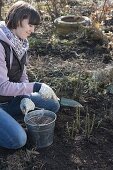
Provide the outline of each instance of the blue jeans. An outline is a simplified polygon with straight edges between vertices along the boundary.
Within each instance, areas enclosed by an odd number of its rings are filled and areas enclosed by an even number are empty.
[[[4,104],[0,104],[0,146],[5,148],[12,149],[16,149],[20,148],[25,145],[27,140],[27,136],[26,133],[22,127],[16,120],[18,117],[19,116],[25,117],[24,116],[20,109],[20,102],[23,97],[24,99],[24,96],[17,96],[19,97],[15,97],[11,102]],[[45,99],[41,97],[38,93],[32,93],[30,97],[33,102],[34,102],[36,107],[43,108],[47,110],[48,110],[52,111],[56,113],[59,110],[60,106],[59,102],[51,99]]]

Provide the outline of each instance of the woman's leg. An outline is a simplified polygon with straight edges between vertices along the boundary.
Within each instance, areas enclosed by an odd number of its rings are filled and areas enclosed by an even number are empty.
[[[5,111],[13,117],[15,118],[19,116],[24,117],[24,116],[21,111],[20,106],[20,104],[21,100],[26,96],[18,96],[16,97],[12,100],[5,106],[2,106]]]
[[[15,97],[12,102],[2,108],[0,108],[0,146],[3,147],[11,149],[15,149],[20,148],[25,145],[25,144],[27,140],[27,136],[24,130],[18,122],[13,118],[14,117],[17,115],[21,114],[22,117],[23,115],[20,109],[20,103],[21,99],[25,97],[26,96],[22,96],[20,97]],[[49,110],[50,110],[56,113],[59,110],[60,106],[59,102],[51,99],[45,99],[41,97],[38,93],[32,93],[30,97],[33,102],[35,103],[36,107],[43,108]],[[14,116],[12,117],[10,116]]]
[[[32,93],[30,97],[31,99],[34,103],[36,107],[42,108],[55,112],[55,113],[58,112],[58,111],[60,107],[60,106],[59,102],[52,99],[45,99],[41,97],[38,93]]]
[[[25,145],[27,140],[27,136],[24,130],[19,123],[6,112],[1,108],[0,109],[0,146],[3,147],[11,149],[16,149],[20,148]]]
[[[60,106],[59,102],[52,99],[45,99],[41,97],[38,93],[33,93],[29,96],[23,96],[25,95],[21,96],[19,96],[15,97],[10,103],[9,102],[6,108],[4,108],[5,111],[9,113],[9,114],[15,118],[19,116],[19,115],[24,116],[21,111],[20,108],[20,103],[22,99],[22,98],[27,97],[31,99],[34,103],[36,107],[43,108],[47,110],[53,111],[53,112],[57,113],[60,107]]]

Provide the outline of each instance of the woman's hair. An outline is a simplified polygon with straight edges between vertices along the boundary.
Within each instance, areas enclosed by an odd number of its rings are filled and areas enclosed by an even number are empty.
[[[30,4],[23,1],[19,1],[15,3],[10,9],[6,17],[5,22],[8,28],[11,29],[16,29],[19,23],[20,23],[21,27],[22,25],[22,20],[25,19],[29,19],[29,24],[34,25],[39,25],[40,21],[40,15],[38,11],[35,11],[37,10],[33,8]]]

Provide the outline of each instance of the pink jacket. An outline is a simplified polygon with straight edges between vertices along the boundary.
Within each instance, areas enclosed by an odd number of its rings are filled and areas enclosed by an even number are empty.
[[[7,70],[5,58],[5,52],[4,48],[0,42],[0,95],[5,96],[13,96],[26,95],[30,95],[33,91],[33,87],[35,82],[29,82],[28,77],[26,73],[26,66],[24,69],[21,79],[19,83],[10,82],[9,79],[9,77],[7,75],[8,70]],[[11,49],[12,48],[11,44],[9,40],[4,33],[0,27],[0,39],[10,45]],[[12,53],[12,49],[10,55],[9,53],[10,61],[10,65],[12,64],[11,62],[13,58],[11,57],[13,57]]]

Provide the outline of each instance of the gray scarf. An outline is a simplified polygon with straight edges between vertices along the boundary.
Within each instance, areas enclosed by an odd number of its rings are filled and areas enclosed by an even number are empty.
[[[29,48],[29,44],[27,39],[24,40],[20,39],[15,35],[4,25],[2,26],[4,27],[1,27],[3,31],[7,37],[10,41],[12,45],[12,47],[16,53],[19,59],[20,61],[21,59],[25,53],[28,49]]]

